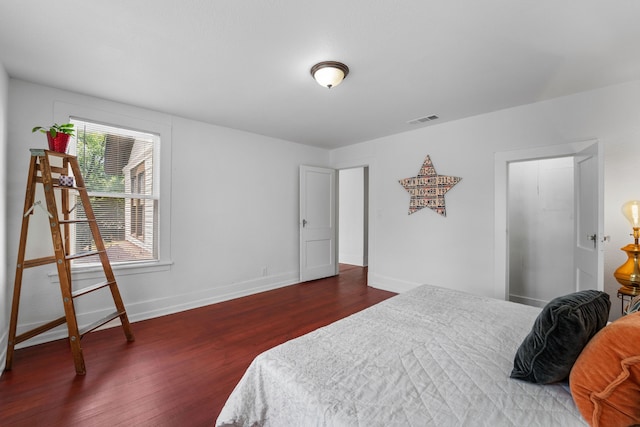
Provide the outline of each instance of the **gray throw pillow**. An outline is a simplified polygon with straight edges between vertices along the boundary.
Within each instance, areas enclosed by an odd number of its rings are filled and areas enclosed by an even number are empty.
[[[553,299],[544,308],[535,321],[532,329],[519,348],[515,356],[511,378],[519,379],[534,383],[548,384],[566,380],[574,363],[588,341],[603,327],[607,324],[611,302],[607,293],[594,290],[586,290]]]

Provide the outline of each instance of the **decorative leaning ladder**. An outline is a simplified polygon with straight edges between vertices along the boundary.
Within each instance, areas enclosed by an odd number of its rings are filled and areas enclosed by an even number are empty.
[[[76,157],[68,154],[40,149],[31,149],[31,158],[25,198],[14,288],[6,364],[6,369],[11,370],[15,345],[60,325],[67,323],[69,341],[77,375],[84,375],[86,371],[80,340],[87,333],[119,317],[127,341],[135,341],[127,315],[108,257]],[[56,263],[64,311],[64,316],[16,336],[23,269],[44,265],[50,263]],[[37,183],[42,184],[44,192],[54,252],[54,256],[25,260],[25,252],[30,218],[39,202],[34,202]],[[109,288],[115,305],[116,311],[79,330],[75,312],[74,299],[105,287]],[[72,290],[71,261],[78,258],[96,255],[99,257],[105,277],[104,281],[82,289]],[[69,253],[70,241],[70,227],[78,223],[88,223],[96,250],[73,254]],[[77,192],[86,217],[82,219],[70,219],[70,214],[74,208],[69,209],[71,191]],[[75,178],[76,185],[61,185],[67,175]],[[60,191],[61,209],[62,218],[60,220],[55,191]],[[63,163],[61,167],[51,164],[51,158],[57,158],[57,164]]]

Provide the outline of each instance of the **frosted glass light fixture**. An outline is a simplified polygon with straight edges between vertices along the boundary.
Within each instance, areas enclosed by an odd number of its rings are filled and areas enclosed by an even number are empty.
[[[334,61],[325,61],[314,65],[311,69],[310,72],[314,79],[322,86],[329,88],[339,85],[348,74],[350,69],[345,64]]]

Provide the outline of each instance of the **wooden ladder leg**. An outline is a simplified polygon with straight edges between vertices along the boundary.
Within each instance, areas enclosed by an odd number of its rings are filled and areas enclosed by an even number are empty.
[[[37,158],[32,156],[31,158],[26,188],[22,222],[15,277],[8,340],[7,355],[6,357],[5,370],[12,370],[13,357],[16,341],[17,325],[20,299],[25,256],[26,245],[29,222],[31,213],[27,213],[33,206],[35,198],[35,187],[37,171],[36,163]]]
[[[76,374],[81,375],[86,375],[86,370],[81,343],[81,338],[76,318],[75,308],[69,287],[65,285],[63,285],[61,281],[63,299],[66,321],[68,330],[69,342],[75,365]]]
[[[80,197],[87,219],[89,219],[89,224],[93,239],[96,246],[106,279],[107,279],[114,303],[116,307],[126,339],[132,343],[135,339],[117,283],[108,256],[97,222],[95,221],[95,217],[79,166],[77,158],[73,157],[68,160],[75,177]]]
[[[81,344],[81,337],[78,326],[72,294],[71,276],[70,271],[69,260],[67,259],[59,224],[58,211],[54,194],[51,167],[47,155],[40,156],[43,186],[48,210],[51,216],[50,221],[50,227],[60,285],[68,332],[69,343],[73,355],[76,372],[79,375],[84,375],[86,371]]]
[[[117,310],[120,314],[119,318],[127,341],[131,342],[136,341],[130,325],[124,304],[118,289],[116,282],[114,281],[109,287]]]

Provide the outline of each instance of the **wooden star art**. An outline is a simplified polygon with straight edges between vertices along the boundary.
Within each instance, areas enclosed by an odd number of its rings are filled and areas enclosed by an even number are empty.
[[[399,180],[400,184],[409,192],[411,196],[408,213],[409,215],[423,208],[429,208],[441,215],[446,217],[445,194],[462,179],[461,178],[452,176],[438,175],[428,154],[417,176]]]

